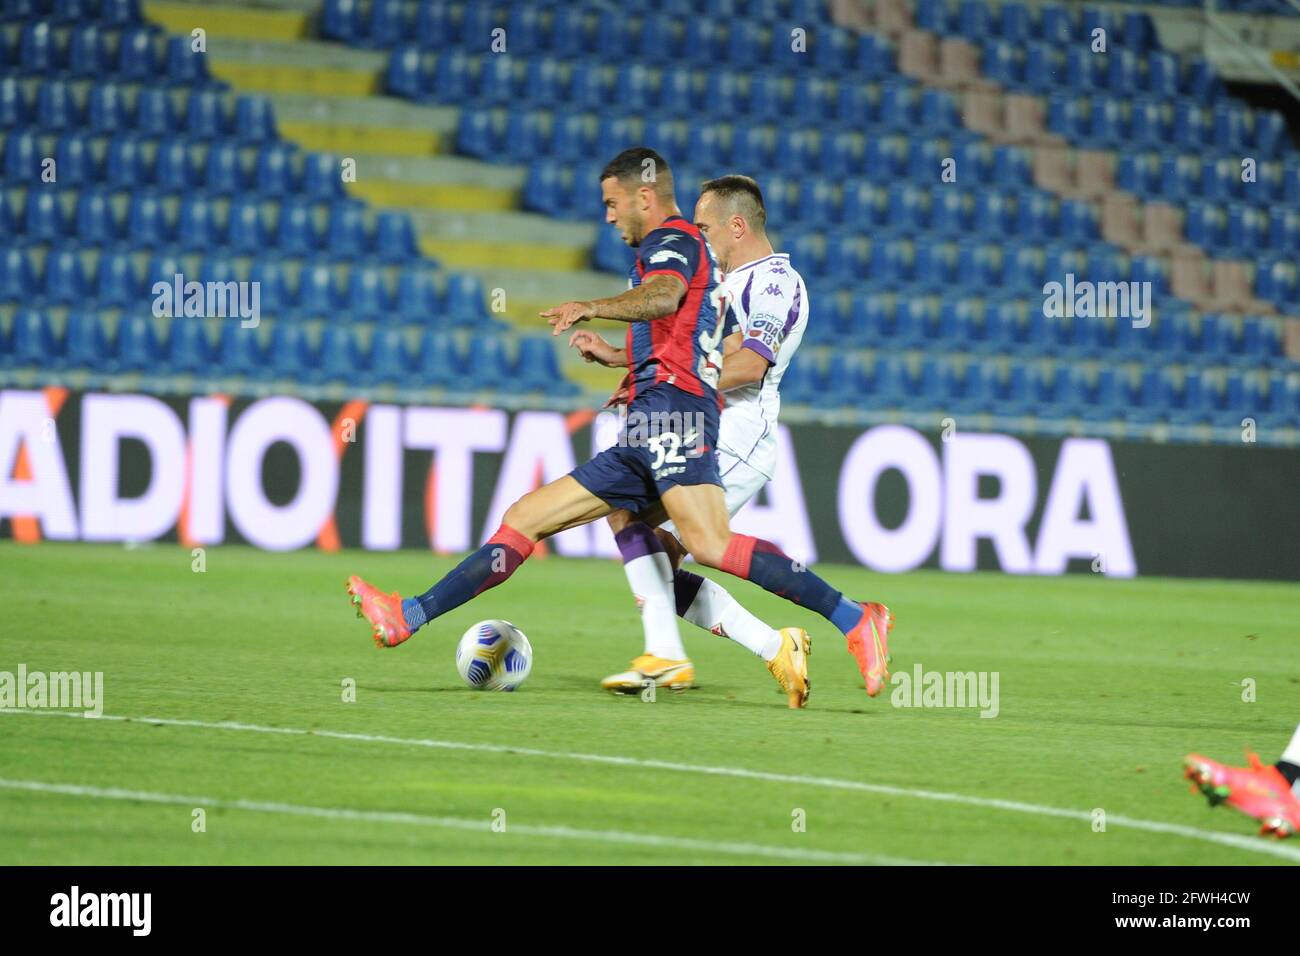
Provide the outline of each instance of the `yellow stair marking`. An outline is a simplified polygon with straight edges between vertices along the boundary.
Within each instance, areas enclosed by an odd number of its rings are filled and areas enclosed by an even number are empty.
[[[427,156],[440,152],[440,139],[437,131],[427,130],[323,123],[314,121],[280,120],[278,126],[282,135],[295,141],[306,148],[321,151],[345,151],[350,150],[383,153],[404,156]]]
[[[307,37],[308,17],[306,13],[287,10],[254,9],[221,5],[145,1],[143,11],[146,18],[160,25],[169,32],[189,35],[194,28],[201,27],[212,37],[251,40],[271,40],[288,41]]]
[[[380,92],[379,72],[346,70],[322,67],[308,67],[278,64],[259,64],[231,61],[216,61],[211,64],[211,73],[241,90],[264,92],[299,93],[344,96],[367,96]]]
[[[561,271],[577,271],[588,265],[589,251],[584,248],[527,243],[493,242],[443,238],[426,236],[419,240],[420,250],[449,267],[485,268],[489,267],[543,269]]]
[[[358,181],[349,185],[353,194],[379,206],[406,208],[422,208],[452,211],[477,212],[511,211],[517,209],[517,200],[513,190],[453,183],[413,183],[368,179],[363,163],[358,165]]]

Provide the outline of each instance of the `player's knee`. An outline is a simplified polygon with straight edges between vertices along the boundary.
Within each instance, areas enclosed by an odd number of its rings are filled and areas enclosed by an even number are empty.
[[[697,562],[704,566],[717,569],[721,567],[725,550],[725,541],[717,536],[702,532],[696,532],[689,535],[684,535],[682,543],[687,551],[694,557]]]
[[[625,528],[633,519],[633,515],[628,511],[624,509],[620,509],[611,513],[607,518],[608,525],[613,533],[617,534]]]
[[[502,519],[502,523],[529,538],[536,541],[543,536],[542,529],[538,527],[537,511],[529,500],[530,495],[526,495],[512,504],[506,511]]]

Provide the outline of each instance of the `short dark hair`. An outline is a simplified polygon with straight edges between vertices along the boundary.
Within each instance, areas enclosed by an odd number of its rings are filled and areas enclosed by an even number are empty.
[[[764,230],[766,222],[766,211],[763,196],[758,183],[751,177],[739,174],[730,174],[710,180],[702,184],[701,195],[712,192],[732,210],[740,214],[757,229]]]
[[[659,196],[672,196],[673,188],[672,173],[665,159],[652,148],[641,146],[624,150],[606,164],[599,175],[599,181],[612,177],[626,186],[652,185]]]

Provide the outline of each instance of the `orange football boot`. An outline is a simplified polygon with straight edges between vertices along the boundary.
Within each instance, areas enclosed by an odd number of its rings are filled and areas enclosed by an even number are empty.
[[[1224,802],[1261,822],[1260,834],[1283,838],[1300,830],[1300,803],[1289,784],[1276,767],[1262,764],[1256,754],[1248,753],[1249,768],[1238,768],[1221,764],[1197,754],[1190,754],[1185,759],[1185,777],[1193,783],[1193,793],[1198,789],[1208,798],[1211,807]]]
[[[371,626],[373,639],[378,647],[393,647],[407,640],[412,635],[405,622],[400,596],[396,593],[385,594],[356,575],[348,578],[347,588],[358,617],[364,617]]]
[[[884,604],[872,602],[860,604],[864,612],[862,619],[846,636],[849,651],[856,659],[865,682],[868,696],[875,697],[890,677],[886,666],[889,659],[888,636],[894,624],[894,616]]]

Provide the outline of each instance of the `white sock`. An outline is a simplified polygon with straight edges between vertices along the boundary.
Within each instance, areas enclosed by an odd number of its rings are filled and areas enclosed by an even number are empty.
[[[673,571],[667,554],[658,550],[624,563],[624,568],[629,584],[640,605],[646,653],[669,660],[685,660],[687,656],[679,634],[673,590]]]
[[[687,620],[715,634],[731,639],[767,661],[771,661],[780,650],[781,637],[778,632],[761,621],[739,604],[726,589],[712,580],[701,576],[703,581],[697,594],[683,616]]]
[[[1300,726],[1298,724],[1294,735],[1279,759],[1279,762],[1285,762],[1300,767]],[[1293,792],[1300,796],[1300,777],[1292,785]]]

